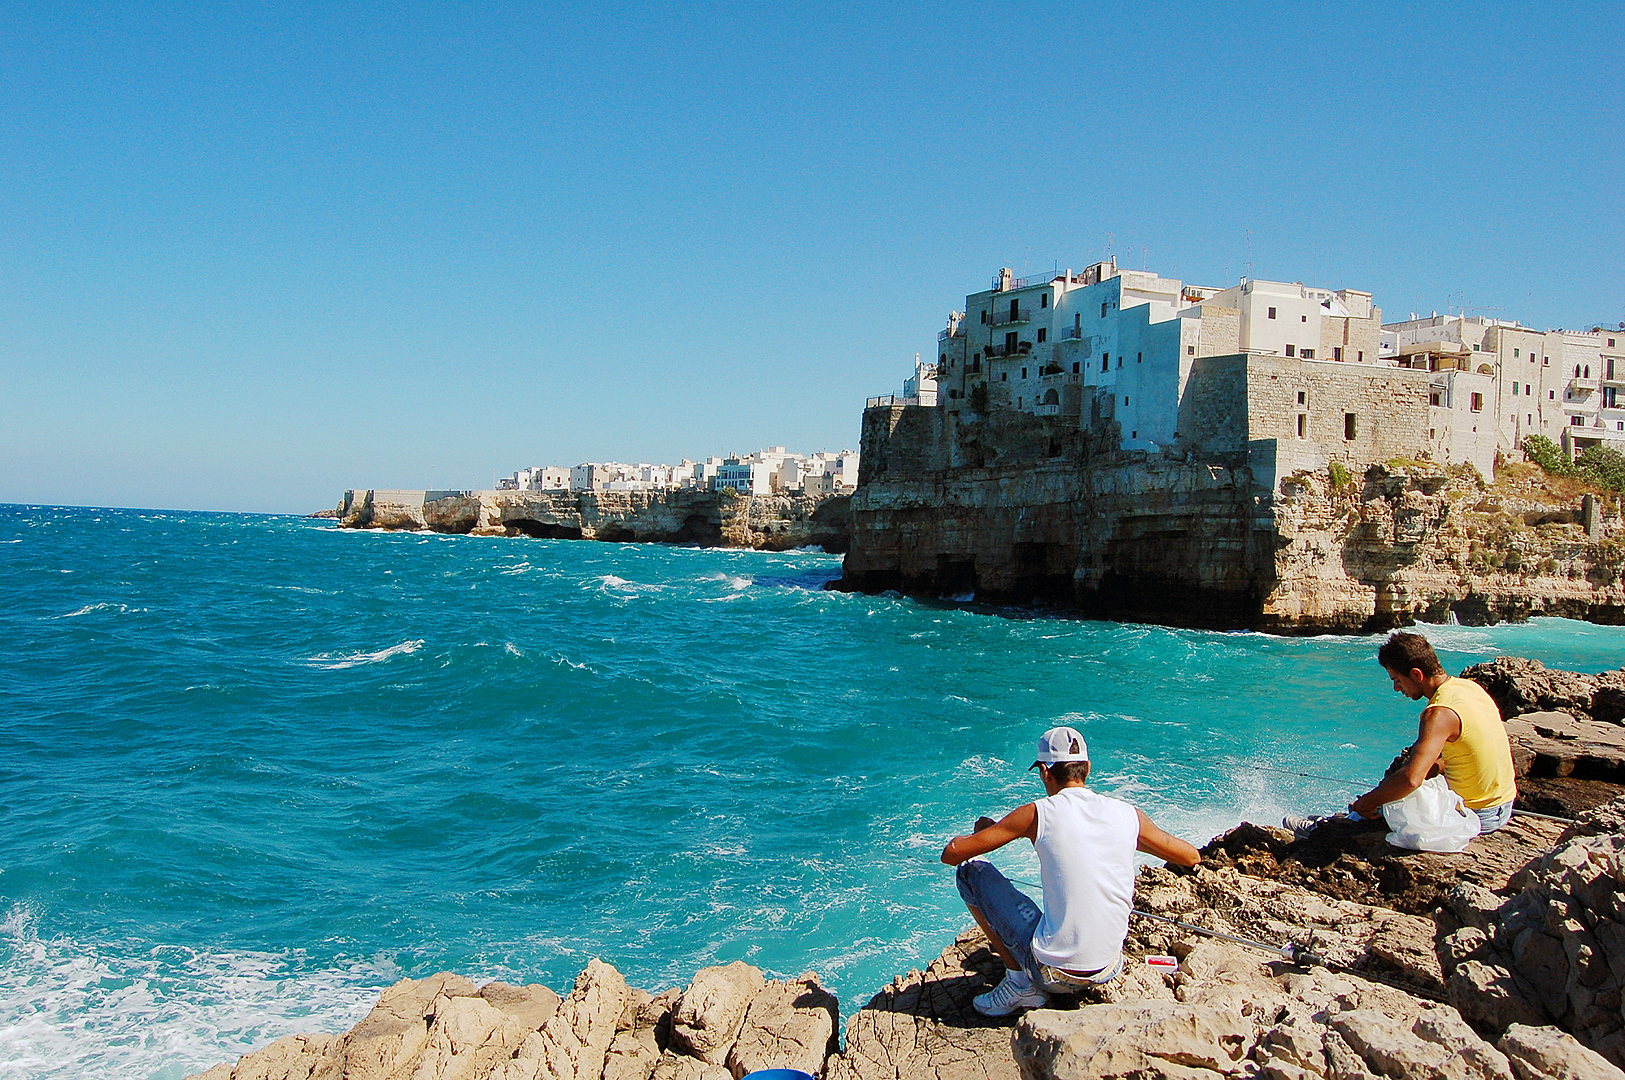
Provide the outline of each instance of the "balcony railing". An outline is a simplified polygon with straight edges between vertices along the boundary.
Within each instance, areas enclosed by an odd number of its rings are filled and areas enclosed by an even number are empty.
[[[1008,357],[1030,355],[1032,348],[1032,343],[1025,341],[1019,341],[1014,348],[1004,344],[988,346],[984,351],[988,357]]]
[[[1084,336],[1081,327],[1074,327],[1065,329],[1065,338],[1072,340],[1081,340]]]
[[[1001,326],[1029,322],[1032,316],[1030,309],[1024,309],[1018,308],[1014,311],[1002,307],[989,312],[989,326]]]

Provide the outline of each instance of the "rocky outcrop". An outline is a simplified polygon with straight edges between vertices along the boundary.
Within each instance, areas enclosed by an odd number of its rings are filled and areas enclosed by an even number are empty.
[[[734,1080],[758,1068],[796,1068],[816,1075],[824,1072],[826,1058],[835,1050],[836,1002],[811,975],[785,982],[766,981],[758,970],[740,963],[702,970],[687,989],[654,996],[630,988],[614,968],[593,959],[564,1000],[542,986],[514,987],[495,982],[480,988],[454,974],[402,981],[385,991],[370,1014],[345,1035],[287,1037],[241,1058],[235,1065],[218,1065],[193,1080],[649,1080]]]
[[[1480,624],[1547,614],[1614,623],[1625,621],[1625,532],[1617,497],[1593,500],[1590,516],[1582,513],[1582,495],[1545,484],[1537,465],[1511,464],[1491,486],[1470,468],[1440,469],[1422,462],[1374,464],[1357,475],[1297,472],[1275,481],[1248,456],[1119,452],[1108,421],[1082,431],[1074,421],[996,410],[986,416],[894,405],[865,411],[860,483],[852,501],[853,538],[839,587],[859,591],[894,589],[920,596],[971,596],[992,603],[1037,601],[1112,619],[1284,633],[1363,632],[1422,621]]]
[[[759,1068],[795,1068],[829,1080],[1081,1080],[1085,1077],[1322,1079],[1455,1077],[1498,1080],[1625,1076],[1620,987],[1625,959],[1625,798],[1595,810],[1554,838],[1549,830],[1511,838],[1497,857],[1485,860],[1480,849],[1438,857],[1419,875],[1449,885],[1431,910],[1406,911],[1327,893],[1324,879],[1272,880],[1249,875],[1221,843],[1195,872],[1146,867],[1140,875],[1126,970],[1115,982],[1022,1016],[1015,1026],[976,1015],[970,999],[996,982],[1003,970],[977,929],[964,933],[924,970],[900,976],[849,1020],[844,1051],[836,1052],[836,1004],[811,975],[777,983],[744,963],[703,969],[686,988],[654,996],[631,989],[613,968],[593,960],[563,1002],[544,988],[473,984],[452,974],[400,982],[350,1033],[290,1037],[202,1075],[205,1080],[466,1078],[476,1080],[736,1080]],[[1386,878],[1378,863],[1415,861],[1416,853],[1372,852],[1363,871],[1345,864],[1342,877]],[[1179,958],[1175,972],[1152,967],[1139,958],[1164,953]],[[1280,867],[1296,858],[1289,839],[1270,833],[1282,846]],[[1201,931],[1252,939],[1254,948]]]
[[[1504,656],[1493,661],[1470,666],[1461,675],[1480,684],[1496,703],[1503,717],[1513,717],[1536,712],[1561,712],[1582,720],[1593,720],[1612,725],[1625,725],[1625,669],[1594,675],[1548,669],[1538,660]]]
[[[416,530],[475,535],[661,543],[782,550],[815,546],[838,554],[848,547],[850,496],[791,494],[746,497],[731,491],[668,490],[633,492],[442,491],[398,491],[378,490],[347,490],[335,513],[341,527]]]

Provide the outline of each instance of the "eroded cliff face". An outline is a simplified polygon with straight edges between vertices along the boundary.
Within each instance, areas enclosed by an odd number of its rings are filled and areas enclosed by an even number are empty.
[[[1373,467],[1338,484],[1328,473],[1289,475],[1273,491],[1256,478],[1274,474],[1245,455],[1212,459],[1118,452],[1109,421],[1081,431],[1074,422],[1002,411],[969,423],[937,409],[890,407],[866,411],[861,479],[852,503],[852,541],[837,588],[1051,604],[1096,617],[1196,627],[1306,633],[1367,631],[1422,621],[1493,622],[1544,613],[1611,623],[1625,621],[1625,535],[1617,498],[1586,498],[1528,465],[1509,466],[1497,484],[1488,486],[1470,469],[1448,474],[1426,463]]]
[[[682,490],[639,492],[546,492],[522,491],[437,492],[354,490],[347,492],[336,512],[341,527],[419,530],[478,535],[684,544],[781,550],[817,545],[836,554],[847,550],[850,497],[805,495],[743,496],[728,492]]]
[[[1616,624],[1625,620],[1625,537],[1617,502],[1583,495],[1548,481],[1536,465],[1507,465],[1495,484],[1487,484],[1471,469],[1445,473],[1419,463],[1405,466],[1376,466],[1340,485],[1327,474],[1297,474],[1284,478],[1271,506],[1279,539],[1274,570],[1276,581],[1261,609],[1258,628],[1287,632],[1371,630],[1423,621],[1481,624],[1545,614]]]

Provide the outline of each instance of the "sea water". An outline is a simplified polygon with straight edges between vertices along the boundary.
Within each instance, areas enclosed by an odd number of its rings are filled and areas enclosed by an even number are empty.
[[[967,923],[939,849],[981,813],[998,814],[1042,792],[1028,766],[1043,728],[1071,723],[1088,737],[1095,788],[1134,801],[1172,832],[1199,843],[1239,820],[1339,809],[1414,737],[1418,706],[1394,694],[1367,637],[1280,638],[1120,625],[825,590],[840,560],[817,551],[778,553],[352,531],[289,517],[0,506],[0,1077],[180,1077],[294,1032],[341,1032],[394,980],[452,970],[472,978],[544,983],[562,992],[594,955],[652,992],[685,982],[699,966],[742,959],[779,978],[817,971],[849,1015],[896,974],[929,962]],[[1625,661],[1625,629],[1540,619],[1522,626],[1425,628],[1450,670],[1506,652],[1589,672]],[[1009,848],[995,857],[1013,876],[1034,877],[1032,853]]]

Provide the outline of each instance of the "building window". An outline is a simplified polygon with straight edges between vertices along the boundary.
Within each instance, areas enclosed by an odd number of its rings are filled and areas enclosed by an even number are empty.
[[[984,310],[980,312],[980,320],[982,324],[986,324],[988,321],[988,312]]]
[[[1137,430],[1131,430],[1131,439],[1137,439]]]
[[[1078,362],[1074,362],[1072,369],[1072,374],[1078,374],[1080,371],[1080,365]]]
[[[1437,406],[1441,405],[1442,399],[1442,395],[1440,391],[1435,390],[1430,392],[1429,399],[1430,406]]]
[[[972,362],[979,364],[981,359],[981,352],[975,352],[972,356]]]
[[[1001,372],[1001,382],[1007,382],[1008,374],[1007,372]]]
[[[1333,347],[1333,357],[1334,361],[1342,362],[1343,358],[1343,351],[1341,347]]]
[[[1542,366],[1550,366],[1550,360],[1549,356],[1543,358]],[[1533,356],[1531,359],[1533,360]]]
[[[1267,314],[1268,319],[1273,320],[1276,318],[1276,307],[1269,307]]]
[[[1018,396],[1018,410],[1024,408],[1024,399]]]
[[[1125,395],[1124,402],[1126,408],[1129,404],[1129,397]]]
[[[1137,363],[1143,363],[1143,352],[1139,352],[1141,353],[1137,353]]]
[[[1517,396],[1519,393],[1519,387],[1520,385],[1518,381],[1514,381],[1512,384],[1512,392],[1513,396]]]
[[[1548,390],[1548,396],[1549,400],[1555,400],[1555,390]]]
[[[1584,371],[1584,377],[1589,379],[1589,365],[1586,365]]]
[[[1041,295],[1041,308],[1047,308],[1049,305],[1049,296],[1047,293]]]
[[[1010,306],[1010,317],[1011,321],[1015,321],[1021,318],[1020,314],[1019,299],[1012,299]]]
[[[1363,350],[1359,350],[1361,351],[1357,351],[1357,362],[1363,362]]]
[[[1520,350],[1516,348],[1513,350],[1514,358],[1518,358],[1520,355]],[[1530,358],[1533,359],[1533,356]]]
[[[1024,367],[1021,370],[1021,377],[1024,381],[1028,376],[1028,369]]]
[[[1297,437],[1301,439],[1305,437],[1306,433],[1306,423],[1307,417],[1303,414],[1297,415]]]
[[[1123,365],[1123,357],[1120,353],[1117,363],[1117,368],[1121,369]]]
[[[1100,317],[1105,319],[1108,305],[1106,301],[1102,301],[1101,306]]]
[[[1577,414],[1570,417],[1570,426],[1583,426],[1583,418]]]
[[[1357,432],[1357,416],[1353,413],[1345,413],[1344,436],[1345,440],[1352,440],[1356,438]]]
[[[1532,396],[1532,384],[1525,384],[1524,391],[1524,396]]]
[[[1295,346],[1291,344],[1287,344],[1285,347],[1285,355],[1290,358],[1295,356]]]
[[[1526,424],[1532,426],[1532,414],[1526,414]]]
[[[1473,412],[1482,412],[1483,396],[1481,393],[1472,393],[1470,403],[1470,410]]]
[[[1303,314],[1300,318],[1301,323],[1307,323],[1307,316]]]
[[[1187,356],[1195,356],[1195,345],[1187,345]]]
[[[1109,370],[1109,353],[1103,353],[1102,360],[1102,372],[1105,372]]]
[[[1312,349],[1307,348],[1300,350],[1300,358],[1311,359],[1315,358],[1315,351]]]

